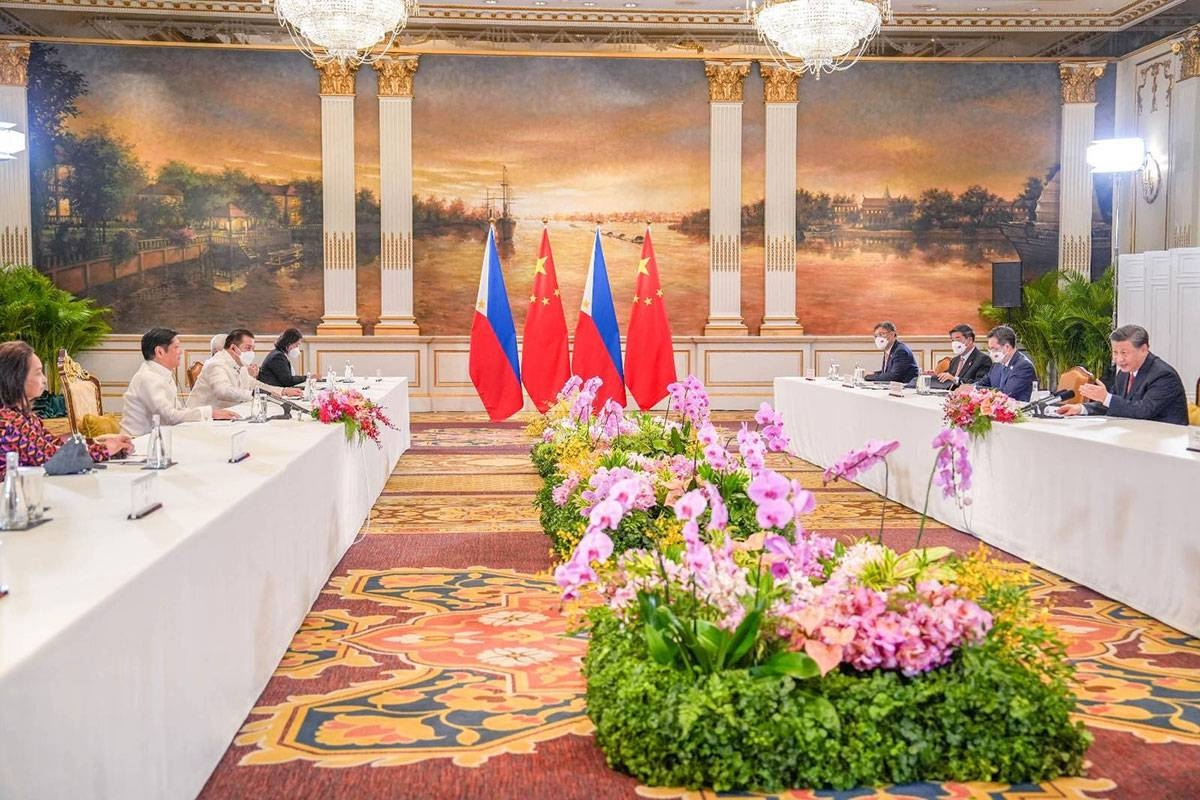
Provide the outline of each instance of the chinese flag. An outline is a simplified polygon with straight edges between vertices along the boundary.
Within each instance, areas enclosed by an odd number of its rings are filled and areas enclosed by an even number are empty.
[[[673,354],[672,339],[651,238],[651,230],[647,227],[637,274],[636,289],[627,334],[625,365],[626,384],[641,410],[648,409],[667,395],[667,386],[677,380]]]
[[[568,333],[547,230],[544,226],[533,278],[533,283],[525,324],[521,368],[522,380],[526,390],[540,412],[545,413],[554,402],[558,394],[570,376]]]

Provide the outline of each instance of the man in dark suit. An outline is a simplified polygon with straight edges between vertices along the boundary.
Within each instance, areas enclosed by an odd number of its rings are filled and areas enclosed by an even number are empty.
[[[993,363],[988,372],[976,385],[981,388],[996,388],[1019,402],[1029,402],[1032,394],[1032,385],[1036,378],[1034,366],[1027,356],[1016,349],[1016,335],[1012,328],[1005,326],[997,326],[988,333],[988,354]]]
[[[874,340],[877,348],[885,352],[881,371],[865,374],[865,380],[872,381],[905,383],[916,378],[918,371],[916,360],[910,348],[898,340],[896,326],[891,321],[884,321],[877,324],[874,329]]]
[[[1142,326],[1126,325],[1115,330],[1110,336],[1111,349],[1117,370],[1110,390],[1104,383],[1086,384],[1078,391],[1089,401],[1083,404],[1070,404],[1059,407],[1058,414],[1065,415],[1087,414],[1142,419],[1180,425],[1188,425],[1187,395],[1181,379],[1174,368],[1149,351],[1149,334]]]
[[[962,384],[973,384],[980,380],[989,372],[992,365],[991,358],[976,347],[975,334],[972,328],[965,324],[959,324],[950,330],[951,349],[955,353],[946,371],[936,375],[936,388],[955,388]]]

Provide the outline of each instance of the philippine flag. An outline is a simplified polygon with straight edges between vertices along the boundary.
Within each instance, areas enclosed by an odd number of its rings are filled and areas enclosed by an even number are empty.
[[[492,421],[505,420],[521,409],[523,402],[515,328],[492,229],[488,235],[483,261],[475,311],[470,337],[469,374]]]
[[[595,399],[596,408],[611,398],[624,407],[626,399],[620,337],[609,280],[601,244],[599,227],[597,228],[575,334],[572,372],[585,380],[598,376],[604,381]]]

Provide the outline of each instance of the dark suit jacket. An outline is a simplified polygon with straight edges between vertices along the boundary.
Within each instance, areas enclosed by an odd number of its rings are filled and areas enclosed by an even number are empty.
[[[885,357],[880,371],[867,374],[864,379],[870,381],[896,382],[905,383],[916,378],[918,371],[916,360],[910,348],[897,339],[894,343],[890,351]]]
[[[281,387],[293,387],[305,383],[306,376],[294,376],[291,369],[291,365],[286,353],[276,348],[271,351],[260,366],[258,380],[269,385]]]
[[[1018,350],[1007,365],[1000,363],[993,363],[988,372],[976,385],[983,388],[996,388],[1019,402],[1029,402],[1032,394],[1032,385],[1036,378],[1035,369],[1030,359]]]
[[[952,385],[967,384],[972,384],[982,379],[990,370],[992,366],[991,357],[976,347],[959,356],[952,357],[947,372],[955,374],[962,359],[966,357],[966,363],[958,377],[957,383]],[[938,381],[934,381],[940,385],[951,385]]]
[[[1141,419],[1180,425],[1188,425],[1187,395],[1181,379],[1176,370],[1151,352],[1134,377],[1132,390],[1127,392],[1129,374],[1118,370],[1112,383],[1109,387],[1112,397],[1110,406],[1106,407],[1102,403],[1090,402],[1085,404],[1089,414]]]

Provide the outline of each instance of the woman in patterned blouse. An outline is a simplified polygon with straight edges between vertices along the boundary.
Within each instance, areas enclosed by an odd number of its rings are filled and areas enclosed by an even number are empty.
[[[48,432],[40,419],[32,410],[31,401],[45,392],[46,380],[41,360],[29,345],[21,341],[13,341],[0,344],[0,480],[5,474],[4,454],[16,450],[21,466],[39,466],[50,458],[63,444],[63,439]],[[100,436],[88,448],[94,461],[104,461],[114,455],[132,452],[133,446],[129,437],[123,434]]]

